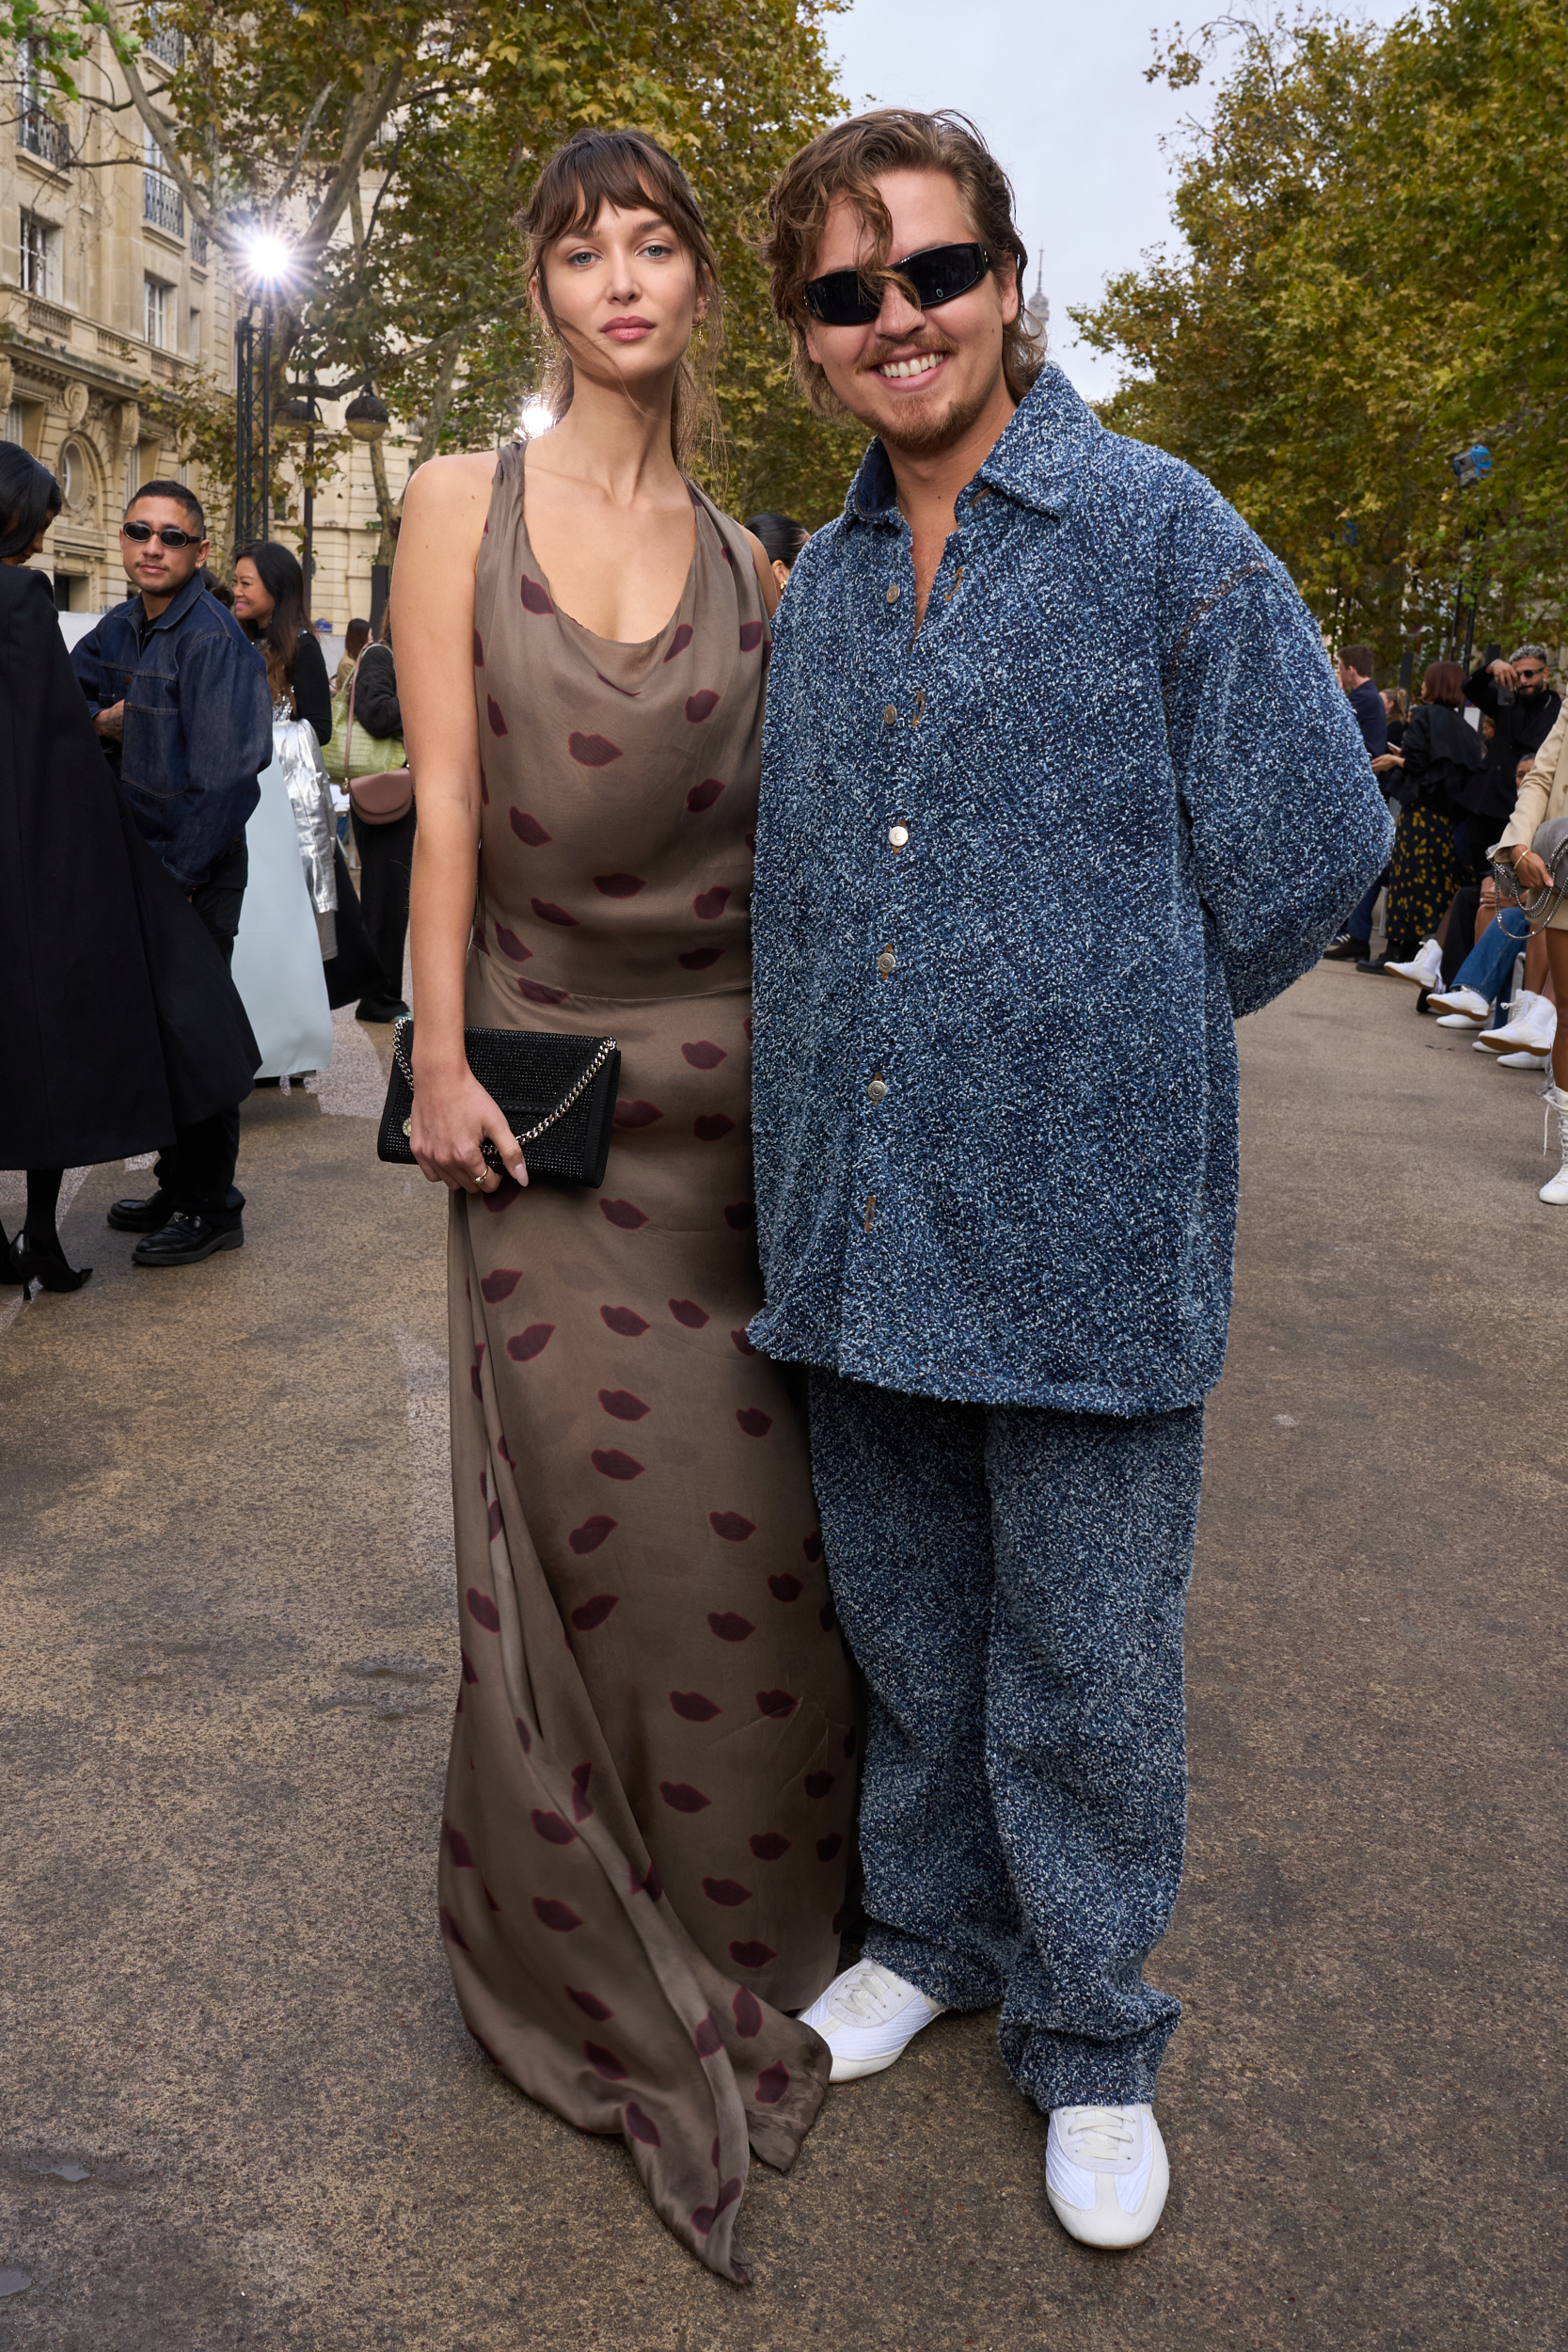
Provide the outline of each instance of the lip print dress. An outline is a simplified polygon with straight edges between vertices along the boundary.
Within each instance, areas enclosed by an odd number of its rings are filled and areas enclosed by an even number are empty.
[[[787,2169],[821,2101],[831,2059],[819,2037],[784,2012],[808,2006],[834,1974],[857,1774],[855,1702],[822,1563],[801,1408],[784,1371],[752,1350],[744,1327],[760,1306],[750,1137],[750,887],[768,629],[745,535],[693,488],[697,547],[678,609],[657,638],[635,645],[598,638],[557,610],[526,535],[523,445],[501,452],[477,569],[474,656],[483,797],[478,904],[466,988],[468,1024],[613,1035],[624,1055],[615,1131],[602,1191],[506,1181],[489,1196],[452,1195],[450,1232],[452,1470],[463,1665],[439,1858],[441,1924],[463,2018],[499,2068],[526,2091],[583,2130],[623,2136],[660,2217],[717,2273],[746,2279],[731,2241],[751,2149]]]

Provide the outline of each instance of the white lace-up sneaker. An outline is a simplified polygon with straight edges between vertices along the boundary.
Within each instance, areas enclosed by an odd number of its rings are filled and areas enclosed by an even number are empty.
[[[1163,2138],[1149,2105],[1087,2106],[1052,2110],[1047,2147],[1047,2197],[1053,2210],[1066,2231],[1081,2242],[1104,2249],[1123,2249],[1141,2243],[1151,2234],[1164,2210],[1169,2185],[1169,2168]]]
[[[1416,957],[1408,961],[1390,961],[1385,964],[1386,972],[1429,991],[1437,989],[1441,981],[1442,949],[1435,938],[1430,938],[1422,944]]]
[[[1537,993],[1522,990],[1508,1007],[1512,1017],[1504,1027],[1483,1031],[1481,1041],[1489,1051],[1503,1053],[1517,1050],[1544,1051],[1555,1041],[1556,1007]]]
[[[1495,1066],[1502,1069],[1522,1070],[1544,1073],[1551,1069],[1551,1056],[1549,1051],[1535,1053],[1526,1050],[1498,1055],[1495,1058]]]
[[[1492,1009],[1490,1002],[1476,990],[1457,986],[1446,992],[1433,992],[1429,998],[1429,1007],[1436,1007],[1442,1016],[1465,1018],[1479,1023],[1487,1019]]]
[[[916,2033],[942,2012],[942,2006],[880,1964],[863,1960],[838,1976],[812,2006],[800,2013],[802,2022],[821,2035],[833,2054],[830,2081],[842,2083],[884,2071],[899,2058]]]
[[[1477,1017],[1463,1013],[1447,1013],[1437,1017],[1437,1025],[1466,1032],[1474,1032],[1479,1025]],[[1429,999],[1429,1006],[1438,1000],[1433,997]]]

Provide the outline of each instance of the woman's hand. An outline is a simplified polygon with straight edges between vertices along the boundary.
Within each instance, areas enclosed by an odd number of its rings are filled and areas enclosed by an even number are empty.
[[[529,1178],[523,1152],[497,1104],[465,1064],[461,1072],[435,1077],[418,1074],[409,1136],[415,1158],[429,1181],[468,1193],[494,1191],[502,1180],[483,1157],[481,1143],[487,1138],[518,1185],[527,1186]]]
[[[1513,872],[1517,886],[1523,890],[1546,890],[1552,888],[1552,875],[1544,861],[1531,850],[1522,848],[1515,850],[1513,860]]]
[[[1388,752],[1373,758],[1370,764],[1375,773],[1382,774],[1393,769],[1402,769],[1403,764],[1402,755],[1397,752]]]

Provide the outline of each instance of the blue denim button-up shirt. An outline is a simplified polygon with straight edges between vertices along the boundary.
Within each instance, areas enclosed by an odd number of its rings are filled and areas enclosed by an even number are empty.
[[[187,893],[201,883],[214,859],[240,835],[260,800],[258,778],[273,756],[271,700],[263,658],[229,612],[207,593],[198,575],[177,594],[140,644],[140,596],[114,609],[71,651],[72,667],[94,713],[124,700],[123,733],[117,764],[119,782],[139,830]]]
[[[1238,1168],[1234,1017],[1262,1006],[1310,965],[1387,854],[1389,822],[1354,717],[1310,618],[1280,564],[1203,478],[1158,450],[1105,432],[1056,368],[1046,370],[964,493],[917,634],[911,540],[881,446],[873,442],[838,521],[808,543],[775,621],[756,862],[754,1130],[765,1308],[750,1327],[761,1348],[879,1386],[948,1398],[1132,1415],[1196,1403],[1220,1375],[1228,1314]]]

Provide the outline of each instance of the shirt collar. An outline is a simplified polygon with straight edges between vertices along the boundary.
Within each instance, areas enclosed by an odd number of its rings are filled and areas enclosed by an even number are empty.
[[[1049,363],[1028,391],[958,503],[959,513],[979,495],[982,485],[1037,512],[1058,518],[1072,505],[1086,459],[1104,429],[1058,367]],[[892,466],[880,439],[873,439],[850,486],[844,512],[847,520],[895,526],[901,523]]]
[[[205,593],[205,583],[201,574],[198,570],[160,615],[150,621],[147,631],[149,635],[162,628],[174,626],[192,607],[199,596]],[[140,608],[144,619],[146,611],[139,592],[133,601]]]

